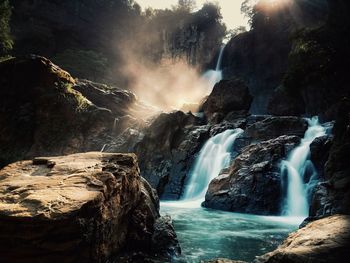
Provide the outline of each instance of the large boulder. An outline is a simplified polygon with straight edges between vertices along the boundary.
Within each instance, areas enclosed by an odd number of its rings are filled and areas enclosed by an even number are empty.
[[[275,139],[265,141],[245,147],[240,154],[236,158],[228,169],[224,169],[220,175],[211,181],[203,204],[205,207],[235,212],[268,215],[276,215],[281,213],[281,203],[283,199],[283,195],[281,187],[280,161],[287,156],[290,151],[300,142],[300,138],[296,136],[282,136]]]
[[[195,155],[209,136],[209,126],[203,125],[203,121],[190,113],[186,114],[178,110],[177,112],[163,113],[156,118],[143,132],[142,136],[137,136],[139,141],[134,147],[135,153],[139,156],[141,172],[142,176],[156,189],[161,197],[165,199],[177,199],[181,196],[183,189],[183,185],[187,174],[192,165]]]
[[[252,101],[252,97],[250,94],[249,89],[244,83],[244,82],[238,79],[231,79],[229,80],[223,80],[218,83],[214,86],[213,90],[204,103],[201,108],[210,122],[219,122],[222,120],[230,113],[238,117],[246,116],[249,110]]]
[[[112,140],[120,125],[115,122],[115,118],[121,118],[127,114],[128,109],[134,105],[135,101],[131,93],[113,88],[109,88],[107,92],[102,89],[101,85],[77,81],[71,77],[69,73],[59,68],[46,58],[37,56],[29,56],[10,59],[0,63],[0,83],[1,87],[0,92],[0,145],[1,149],[0,156],[0,168],[11,162],[40,155],[52,156],[87,151],[98,151],[102,149],[103,145]],[[111,96],[104,96],[106,101],[103,105],[99,99],[102,95],[98,96],[98,91],[102,94],[109,92]],[[76,90],[81,91],[89,97],[88,99]]]
[[[331,263],[346,262],[350,255],[350,216],[342,215],[335,215],[311,223],[291,234],[289,236],[277,249],[258,258],[253,263],[278,263],[282,262],[295,263]]]
[[[171,222],[159,229],[159,202],[155,191],[140,177],[136,156],[132,154],[110,154],[94,152],[64,156],[36,158],[31,161],[22,161],[9,165],[0,171],[0,246],[1,260],[5,262],[104,262],[112,256],[124,253],[132,253],[140,251],[161,256],[174,256],[180,251]],[[171,238],[163,239],[157,238],[163,231],[165,236],[170,232]]]

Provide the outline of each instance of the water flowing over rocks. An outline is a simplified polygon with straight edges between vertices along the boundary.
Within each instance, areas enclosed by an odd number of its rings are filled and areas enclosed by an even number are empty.
[[[209,126],[204,125],[203,120],[192,115],[178,111],[170,113],[164,113],[157,117],[144,131],[144,135],[141,141],[137,143],[134,149],[137,155],[140,156],[140,167],[142,172],[142,176],[147,179],[150,184],[158,191],[159,195],[166,199],[178,199],[182,192],[183,185],[187,172],[190,168],[194,158],[194,154],[199,151],[201,146],[209,136]]]
[[[210,208],[245,213],[261,214],[264,215],[279,214],[281,210],[282,193],[281,188],[281,182],[279,162],[300,142],[300,138],[295,136],[282,136],[275,139],[262,142],[245,147],[240,155],[238,155],[229,168],[222,171],[221,174],[210,183],[203,205]]]
[[[31,161],[22,161],[9,165],[0,171],[0,244],[1,261],[10,262],[104,262],[113,256],[120,254],[127,255],[137,252],[167,257],[179,254],[180,250],[170,217],[161,218],[159,214],[159,201],[156,193],[139,174],[136,156],[132,154],[111,154],[96,152],[64,156],[35,158]]]
[[[311,263],[329,263],[346,262],[350,255],[350,216],[344,215],[335,215],[308,224],[303,228],[289,235],[289,237],[274,251],[260,257],[253,263],[277,263],[281,262],[300,263],[306,262]]]

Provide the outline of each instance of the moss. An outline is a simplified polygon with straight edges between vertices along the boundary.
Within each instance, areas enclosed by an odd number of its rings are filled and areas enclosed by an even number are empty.
[[[91,105],[91,103],[79,92],[73,89],[73,85],[71,83],[67,83],[64,82],[60,83],[56,83],[63,92],[63,97],[68,100],[69,103],[75,104],[77,113],[78,112],[82,112],[87,110]]]
[[[0,63],[11,59],[14,57],[10,56],[7,55],[7,56],[0,57]]]

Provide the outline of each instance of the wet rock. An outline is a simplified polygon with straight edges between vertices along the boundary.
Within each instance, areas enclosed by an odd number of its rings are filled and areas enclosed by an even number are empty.
[[[333,131],[334,138],[329,153],[329,157],[324,167],[324,176],[316,188],[312,200],[310,211],[310,217],[316,219],[325,216],[339,213],[344,214],[350,214],[350,170],[348,165],[350,152],[350,101],[345,98],[342,102],[338,112],[338,116]]]
[[[350,255],[350,216],[344,215],[336,215],[312,222],[304,227],[293,233],[275,250],[260,257],[255,260],[254,263],[276,263],[283,262],[298,263],[302,262],[315,263],[330,263],[345,262]]]
[[[203,205],[210,208],[236,212],[267,215],[276,215],[281,213],[281,202],[283,198],[282,194],[281,183],[280,169],[279,165],[281,160],[286,157],[291,150],[300,142],[300,138],[295,136],[282,136],[275,139],[261,142],[247,146],[242,151],[236,158],[228,169],[223,170],[221,174],[210,183]]]
[[[162,219],[159,215],[159,202],[155,191],[140,177],[136,157],[132,154],[111,154],[91,152],[66,156],[41,158],[34,161],[23,161],[12,164],[0,171],[0,226],[2,230],[0,234],[0,251],[2,260],[8,262],[75,262],[79,261],[90,262],[104,262],[113,255],[123,253],[134,253],[138,252],[168,256],[174,256],[178,245],[175,233],[169,218]],[[154,235],[167,235],[173,233],[166,239],[153,239]],[[160,228],[158,223],[163,219],[168,223]],[[52,168],[48,163],[56,163]]]
[[[296,136],[303,137],[306,130],[308,126],[307,122],[303,119],[298,117],[289,117],[283,116],[285,117],[269,117],[262,120],[254,123],[246,128],[243,137],[249,138],[252,142],[257,141],[261,141],[276,138],[283,135],[290,136]]]
[[[332,136],[328,135],[316,138],[311,144],[310,147],[310,159],[315,166],[316,169],[319,175],[319,177],[323,177],[324,170],[324,166],[329,156],[329,152],[332,145]]]
[[[212,92],[201,107],[209,121],[213,123],[218,123],[222,121],[230,113],[229,119],[232,119],[234,117],[244,117],[248,116],[248,112],[252,101],[252,96],[250,95],[248,87],[244,83],[244,82],[238,79],[233,79],[229,80],[223,80],[215,85]]]
[[[134,150],[139,157],[142,176],[157,190],[159,195],[164,199],[177,199],[182,195],[184,181],[189,170],[190,169],[196,154],[209,136],[209,126],[203,124],[203,120],[194,116],[190,113],[186,114],[182,112],[178,111],[170,113],[164,113],[158,116],[147,128],[143,130],[143,137],[135,146]]]

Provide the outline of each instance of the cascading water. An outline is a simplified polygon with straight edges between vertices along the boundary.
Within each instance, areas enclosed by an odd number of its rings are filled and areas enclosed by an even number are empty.
[[[213,88],[214,85],[222,79],[222,70],[221,70],[223,55],[225,49],[225,45],[222,45],[221,49],[220,50],[215,70],[209,70],[203,74],[203,77],[208,84],[209,89]]]
[[[308,189],[311,184],[314,184],[314,178],[316,174],[315,168],[310,160],[310,145],[314,139],[315,139],[326,134],[326,129],[320,125],[317,116],[307,120],[309,126],[299,146],[292,151],[286,161],[282,161],[281,168],[282,175],[287,174],[287,193],[284,212],[285,215],[290,216],[307,217],[309,208],[308,199]],[[307,171],[312,174],[309,183],[304,183],[305,175]]]
[[[208,186],[211,180],[218,176],[221,170],[229,165],[231,158],[231,151],[233,144],[235,140],[243,131],[242,129],[236,129],[232,130],[227,130],[209,139],[203,147],[196,161],[194,168],[191,173],[190,179],[185,191],[183,198],[183,200],[203,200],[205,196]]]

